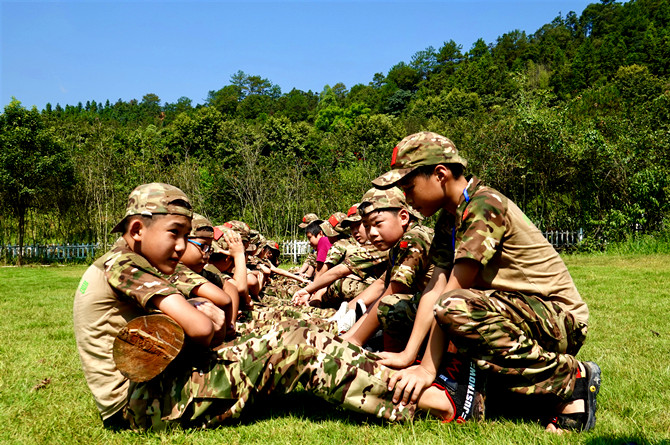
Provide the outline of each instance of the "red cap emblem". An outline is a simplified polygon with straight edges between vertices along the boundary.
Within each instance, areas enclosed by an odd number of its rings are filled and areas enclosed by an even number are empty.
[[[406,249],[408,246],[408,241],[404,240],[406,241],[401,241],[400,244],[400,248]]]
[[[353,215],[357,213],[357,205],[351,206],[347,213],[347,215],[348,217]]]
[[[398,146],[395,146],[393,150],[391,162],[391,167],[393,167],[396,162],[396,160],[398,152]]]
[[[334,227],[339,223],[339,221],[335,215],[331,215],[329,219],[328,220],[330,224]]]

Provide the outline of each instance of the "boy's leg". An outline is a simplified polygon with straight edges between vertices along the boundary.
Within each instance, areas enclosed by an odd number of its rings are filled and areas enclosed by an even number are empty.
[[[411,334],[421,294],[391,294],[381,299],[377,313],[378,318],[384,335],[384,350],[394,352],[400,352],[404,349]]]
[[[600,384],[599,368],[596,375],[585,376],[579,361],[574,357],[581,347],[586,336],[586,326],[577,324],[573,317],[558,306],[534,296],[498,291],[482,291],[469,289],[452,291],[442,296],[435,306],[436,319],[461,353],[474,358],[479,367],[503,377],[509,390],[522,394],[553,395],[556,403],[571,401],[579,377],[597,378],[598,388]],[[579,385],[583,385],[585,379],[579,379]]]
[[[262,335],[242,338],[221,349],[198,365],[192,367],[174,367],[152,381],[134,385],[125,415],[134,427],[140,429],[165,427],[169,421],[178,421],[197,426],[213,426],[226,419],[238,417],[245,405],[252,402],[256,396],[274,392],[285,393],[293,390],[299,382],[308,390],[325,399],[349,409],[368,413],[391,420],[407,420],[413,416],[415,405],[394,405],[391,401],[392,394],[386,389],[390,370],[377,364],[374,358],[361,349],[345,345],[336,337],[296,322],[286,322],[261,331]]]

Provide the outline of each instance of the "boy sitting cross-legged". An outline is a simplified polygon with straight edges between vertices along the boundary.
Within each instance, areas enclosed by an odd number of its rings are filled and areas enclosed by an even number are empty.
[[[397,188],[382,190],[373,188],[366,192],[358,208],[369,240],[379,251],[389,250],[386,272],[358,296],[355,300],[361,300],[369,309],[343,337],[347,340],[359,345],[364,345],[381,326],[384,334],[384,350],[402,350],[412,328],[418,299],[431,277],[432,269],[428,259],[428,252],[433,234],[432,230],[418,223],[421,216],[407,204],[401,190]]]

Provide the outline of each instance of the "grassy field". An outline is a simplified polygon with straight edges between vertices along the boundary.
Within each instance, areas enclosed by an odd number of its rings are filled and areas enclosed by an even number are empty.
[[[464,425],[442,424],[432,419],[420,419],[405,425],[386,424],[358,415],[349,413],[321,401],[304,392],[275,397],[270,402],[251,407],[241,421],[215,430],[174,430],[161,433],[112,432],[103,429],[91,396],[83,379],[72,331],[72,297],[84,266],[0,268],[0,443],[93,444],[175,443],[180,444],[297,443],[305,444],[380,443],[452,443],[456,444],[487,443],[561,444],[584,443],[670,443],[670,254],[641,256],[603,255],[566,257],[566,262],[591,311],[590,335],[580,354],[580,359],[597,361],[603,370],[603,385],[599,398],[598,423],[590,433],[556,436],[546,434],[538,423],[498,418]]]

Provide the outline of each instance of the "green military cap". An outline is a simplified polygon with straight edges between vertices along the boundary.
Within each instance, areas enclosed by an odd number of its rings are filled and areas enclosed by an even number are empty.
[[[168,184],[160,183],[150,183],[138,186],[130,193],[124,218],[112,229],[112,232],[119,232],[123,231],[124,222],[128,216],[139,215],[150,217],[159,214],[168,214],[183,215],[191,218],[193,214],[192,207],[188,198],[183,191],[178,188]]]
[[[316,214],[312,213],[308,213],[302,218],[302,222],[297,226],[300,228],[304,228],[312,222],[318,220],[319,218]]]
[[[325,221],[319,226],[323,232],[325,236],[330,237],[338,236],[340,233],[337,232],[335,228],[346,218],[346,214],[342,212],[337,212],[332,215]]]
[[[209,238],[213,239],[214,235],[214,229],[213,225],[209,219],[204,216],[197,213],[193,213],[191,231],[189,234],[189,238]]]
[[[427,165],[450,164],[460,164],[465,168],[468,162],[460,156],[453,142],[449,139],[436,133],[426,131],[407,136],[394,148],[391,161],[391,170],[371,181],[376,187],[391,187],[409,173],[418,167]]]
[[[406,202],[404,193],[397,187],[390,187],[392,188],[382,189],[372,188],[365,193],[357,210],[361,216],[365,216],[376,210],[397,209],[404,209],[419,220],[423,219],[422,215],[414,209]]]

